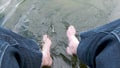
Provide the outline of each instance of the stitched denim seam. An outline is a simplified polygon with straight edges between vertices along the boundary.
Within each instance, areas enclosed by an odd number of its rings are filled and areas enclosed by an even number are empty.
[[[3,56],[4,56],[5,52],[10,45],[6,42],[2,44],[0,50],[1,55],[0,56],[0,68],[1,68]],[[2,48],[3,50],[4,51],[1,50]]]
[[[115,36],[118,40],[120,43],[120,27],[116,29],[111,32],[111,34]]]

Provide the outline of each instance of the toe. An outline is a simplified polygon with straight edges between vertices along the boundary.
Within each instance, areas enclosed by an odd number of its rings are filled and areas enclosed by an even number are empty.
[[[47,39],[47,35],[43,35],[43,41],[45,42]]]
[[[52,44],[51,40],[48,35],[43,35],[43,41],[45,45],[51,45]]]
[[[76,34],[76,30],[74,26],[70,25],[72,26],[69,26],[67,31],[66,34],[68,37],[69,37]]]
[[[75,35],[76,34],[76,30],[74,26],[72,24],[69,28],[70,34]]]

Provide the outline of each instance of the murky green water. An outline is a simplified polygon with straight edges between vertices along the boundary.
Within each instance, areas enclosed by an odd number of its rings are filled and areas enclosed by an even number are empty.
[[[51,37],[53,44],[51,48],[51,54],[54,62],[52,67],[50,68],[87,68],[75,57],[67,56],[65,48],[67,47],[67,43],[66,30],[68,26],[72,24],[73,25],[76,27],[77,31],[77,35],[79,38],[79,32],[93,28],[106,23],[109,21],[109,17],[111,14],[115,6],[115,0],[0,0],[0,22],[1,26],[17,31],[20,34],[26,37],[32,38],[36,40],[40,45],[41,43],[42,35],[47,34]],[[41,45],[40,46],[41,48]]]

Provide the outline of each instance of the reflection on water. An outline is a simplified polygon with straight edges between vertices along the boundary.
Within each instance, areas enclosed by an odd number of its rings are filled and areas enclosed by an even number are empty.
[[[48,34],[51,38],[53,42],[53,44],[51,48],[51,52],[54,64],[53,62],[53,64],[52,68],[86,68],[86,66],[79,61],[76,57],[67,56],[65,48],[67,47],[67,39],[65,35],[67,27],[72,24],[73,25],[76,27],[77,31],[77,35],[79,38],[79,32],[93,28],[100,25],[105,24],[108,20],[108,15],[109,17],[111,13],[115,6],[114,2],[113,2],[114,0],[73,0],[0,0],[0,21],[1,26],[8,28],[9,28],[16,31],[20,34],[26,37],[32,38],[36,40],[40,45],[41,43],[42,35],[44,34]],[[41,48],[41,45],[40,46]]]
[[[7,2],[5,3],[4,4],[0,6],[0,11],[1,9],[0,13],[3,14],[1,13],[6,13],[6,14],[3,20],[2,21],[1,26],[5,26],[4,25],[12,15],[13,15],[17,8],[24,0],[20,1],[22,0],[18,1],[18,0],[14,2],[14,0],[4,0],[0,2]],[[9,9],[9,7],[10,7],[10,8]]]

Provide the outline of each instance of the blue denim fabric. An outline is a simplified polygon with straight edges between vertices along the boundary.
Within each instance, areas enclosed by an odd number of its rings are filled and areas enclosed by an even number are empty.
[[[120,19],[118,20],[117,20],[102,26],[96,28],[82,33],[80,34],[81,40],[77,49],[77,55],[78,57],[82,62],[86,64],[91,68],[120,68]]]
[[[42,59],[42,54],[39,50],[39,47],[36,43],[36,42],[30,39],[25,38],[11,31],[0,27],[0,68],[40,68]]]

